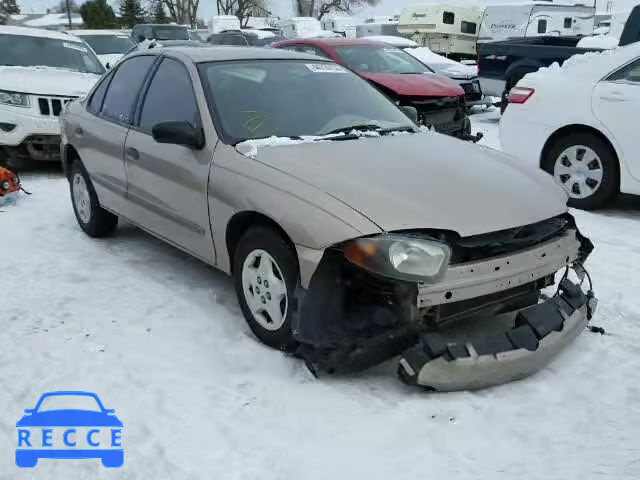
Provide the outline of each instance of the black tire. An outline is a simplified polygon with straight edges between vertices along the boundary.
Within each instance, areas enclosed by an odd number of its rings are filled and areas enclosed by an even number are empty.
[[[101,207],[93,185],[81,161],[77,160],[71,164],[69,175],[70,192],[72,204],[77,221],[84,232],[88,235],[95,238],[106,237],[114,232],[118,223],[118,216],[115,215]],[[74,181],[76,176],[80,176],[84,181],[88,192],[90,213],[86,222],[79,213],[76,200],[74,197]]]
[[[252,331],[261,342],[272,348],[284,351],[294,351],[298,345],[293,336],[291,321],[293,315],[294,305],[293,298],[299,282],[299,273],[297,258],[295,251],[291,245],[272,229],[268,227],[259,226],[251,228],[242,236],[236,248],[233,260],[233,277],[234,285],[240,306],[245,319]],[[276,330],[271,330],[264,327],[256,320],[249,306],[244,292],[242,274],[244,263],[248,256],[256,250],[263,250],[271,256],[284,276],[288,304],[284,321],[281,327]]]
[[[542,161],[542,168],[553,176],[555,162],[563,151],[571,146],[582,145],[590,148],[597,154],[601,161],[603,169],[603,177],[599,186],[593,194],[583,199],[570,198],[567,204],[571,207],[586,210],[601,208],[610,202],[619,191],[619,164],[616,154],[607,143],[594,134],[587,132],[579,132],[566,135],[555,140],[548,150]]]

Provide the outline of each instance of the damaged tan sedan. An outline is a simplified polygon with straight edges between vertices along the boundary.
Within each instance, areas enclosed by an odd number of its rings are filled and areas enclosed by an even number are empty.
[[[231,275],[244,317],[257,337],[271,347],[297,353],[313,371],[339,372],[361,370],[399,355],[399,375],[405,382],[436,390],[478,388],[520,378],[538,370],[584,329],[597,303],[590,286],[586,293],[567,274],[585,280],[584,262],[593,248],[566,211],[566,194],[546,173],[521,167],[501,153],[438,134],[421,131],[411,118],[414,112],[400,108],[352,72],[322,58],[278,50],[243,48],[173,48],[146,51],[127,57],[103,77],[86,99],[70,103],[63,114],[63,161],[77,222],[90,237],[111,235],[121,217]],[[557,283],[554,296],[542,296],[541,291]],[[490,318],[487,329],[477,329],[479,318]],[[461,325],[463,334],[449,335],[450,326]]]

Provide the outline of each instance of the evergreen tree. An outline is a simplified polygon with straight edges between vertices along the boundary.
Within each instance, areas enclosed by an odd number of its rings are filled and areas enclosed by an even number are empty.
[[[20,14],[20,9],[17,4],[16,0],[0,0],[0,25],[6,23],[6,21],[10,15]]]
[[[108,4],[106,0],[91,0],[84,3],[80,8],[80,13],[83,19],[83,23],[87,29],[104,29],[115,28],[117,25],[117,21],[115,13],[112,7]]]
[[[169,18],[166,13],[162,0],[156,0],[153,2],[152,13],[152,19],[153,23],[158,24],[166,24],[170,22]]]
[[[119,10],[121,26],[125,28],[133,28],[137,24],[144,23],[145,12],[141,5],[140,0],[122,0]]]

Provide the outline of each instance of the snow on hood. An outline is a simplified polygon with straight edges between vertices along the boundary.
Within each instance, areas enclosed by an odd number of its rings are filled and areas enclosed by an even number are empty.
[[[0,66],[0,89],[24,93],[48,95],[81,97],[87,94],[101,76],[93,74],[76,72],[63,69],[48,67],[24,67]]]
[[[256,160],[307,183],[348,205],[368,218],[385,231],[421,228],[435,228],[453,230],[464,236],[491,232],[538,222],[566,211],[566,194],[553,178],[539,169],[533,169],[505,154],[438,134],[410,134],[399,137],[387,136],[349,141],[301,143],[258,149]]]
[[[404,50],[427,66],[438,66],[438,69],[431,67],[439,73],[451,77],[471,78],[477,76],[477,66],[464,65],[458,62],[432,52],[428,47],[419,47],[417,48],[405,48]]]
[[[617,48],[620,39],[607,35],[595,35],[593,36],[588,36],[583,38],[577,43],[576,48],[593,48],[608,49]]]
[[[374,83],[384,87],[394,92],[399,95],[410,96],[459,96],[464,94],[464,92],[458,83],[444,76],[429,73],[425,74],[403,74],[377,73],[358,71],[360,76]]]

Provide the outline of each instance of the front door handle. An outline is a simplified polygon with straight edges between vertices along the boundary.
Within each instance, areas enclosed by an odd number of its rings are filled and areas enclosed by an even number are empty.
[[[619,92],[612,92],[607,94],[603,94],[599,97],[603,100],[611,102],[621,102],[626,101],[629,99],[625,95]]]
[[[126,157],[131,160],[138,160],[140,156],[138,150],[134,148],[130,147],[126,148],[125,153]]]

